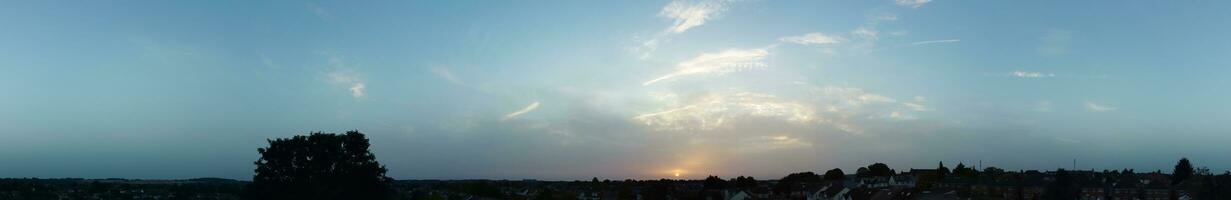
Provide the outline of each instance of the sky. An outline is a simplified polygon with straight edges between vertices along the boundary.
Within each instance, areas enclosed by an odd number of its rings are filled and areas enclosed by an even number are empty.
[[[543,180],[695,178],[746,175],[772,180],[793,172],[842,169],[848,172],[879,161],[899,170],[957,164],[994,166],[1010,170],[1072,168],[1156,170],[1169,171],[1181,156],[1216,172],[1231,169],[1231,116],[1231,78],[1231,14],[1228,1],[970,1],[932,0],[814,1],[773,0],[579,1],[530,2],[510,1],[221,1],[0,1],[0,177],[57,177],[171,179],[205,177],[251,179],[258,149],[269,139],[310,133],[358,130],[370,137],[375,156],[396,179],[539,179]]]

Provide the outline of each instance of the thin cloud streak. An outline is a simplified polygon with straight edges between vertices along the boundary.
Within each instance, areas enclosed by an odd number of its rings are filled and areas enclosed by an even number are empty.
[[[1014,71],[1009,73],[1010,76],[1022,78],[1046,78],[1055,77],[1055,74],[1049,73],[1034,72],[1024,71]]]
[[[641,85],[646,86],[662,81],[684,76],[700,74],[723,74],[736,71],[753,68],[765,67],[766,65],[763,61],[770,53],[765,49],[730,49],[720,52],[702,54],[692,59],[677,64],[677,69],[673,72],[645,82]]]
[[[807,45],[814,44],[820,45],[821,44],[836,44],[841,42],[842,38],[835,36],[831,36],[817,32],[812,33],[808,33],[803,35],[786,37],[781,38],[780,41],[785,42]]]
[[[949,39],[945,40],[937,40],[923,41],[911,43],[911,45],[924,45],[928,44],[945,43],[960,42],[960,39]]]
[[[902,6],[914,8],[918,8],[932,1],[930,0],[895,0],[895,4]]]
[[[532,111],[538,108],[540,104],[539,102],[534,102],[523,108],[521,109],[507,114],[502,117],[501,120],[502,121],[513,119],[521,115]]]
[[[1086,108],[1090,111],[1095,112],[1107,112],[1114,111],[1118,110],[1118,108],[1106,105],[1097,104],[1092,102],[1087,101],[1085,104]]]

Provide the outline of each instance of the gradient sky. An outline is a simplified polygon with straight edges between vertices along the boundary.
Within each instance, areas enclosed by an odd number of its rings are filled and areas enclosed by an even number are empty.
[[[1012,170],[1069,167],[1076,158],[1080,169],[1130,168],[1168,171],[1182,155],[1217,172],[1231,168],[1231,88],[1231,14],[1229,1],[994,1],[905,0],[847,1],[704,0],[700,1],[563,1],[549,2],[449,1],[434,2],[246,1],[7,1],[0,3],[0,177],[169,178],[220,177],[249,180],[264,140],[316,131],[339,132],[358,129],[372,139],[374,153],[397,179],[616,179],[752,175],[762,179],[779,178],[791,172],[854,168],[881,161],[899,170],[979,162]]]

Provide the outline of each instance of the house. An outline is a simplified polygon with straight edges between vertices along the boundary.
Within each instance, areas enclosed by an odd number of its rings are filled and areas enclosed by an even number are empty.
[[[736,191],[727,191],[725,195],[725,200],[745,200],[752,199],[752,196],[747,192],[742,190],[738,190]]]
[[[822,189],[816,191],[808,195],[807,198],[809,200],[851,200],[851,189],[847,187],[839,186],[828,186]]]

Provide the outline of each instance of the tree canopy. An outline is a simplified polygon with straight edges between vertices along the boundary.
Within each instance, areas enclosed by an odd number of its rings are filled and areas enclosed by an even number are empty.
[[[845,173],[839,168],[836,168],[829,170],[824,174],[823,179],[823,180],[830,181],[840,181],[845,179]]]
[[[886,164],[882,163],[875,163],[868,166],[869,174],[869,175],[879,177],[884,177],[891,176],[895,174],[895,171],[888,167]]]
[[[265,148],[259,148],[260,159],[255,162],[256,167],[253,182],[249,187],[245,197],[252,199],[312,199],[388,199],[391,195],[389,186],[391,179],[385,176],[387,170],[375,160],[375,156],[369,150],[369,141],[364,135],[356,131],[349,131],[344,134],[320,133],[268,140],[269,146]]]
[[[1191,163],[1187,158],[1182,158],[1178,162],[1174,168],[1172,179],[1172,184],[1177,185],[1183,181],[1193,176],[1195,172]]]

